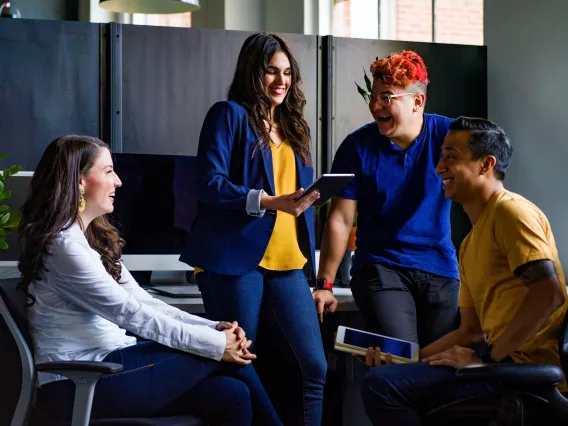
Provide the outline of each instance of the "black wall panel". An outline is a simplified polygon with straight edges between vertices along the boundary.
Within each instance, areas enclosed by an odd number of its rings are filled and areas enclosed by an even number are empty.
[[[239,51],[249,32],[201,29],[166,28],[124,25],[122,31],[122,152],[132,153],[196,155],[199,135],[205,114],[213,103],[225,99],[232,79]],[[317,136],[317,36],[285,35],[291,49],[300,64],[304,82],[303,86],[308,103],[306,117],[312,130],[314,150]]]
[[[0,164],[0,168],[13,163],[21,164],[25,170],[33,170],[48,143],[57,136],[73,133],[99,136],[99,25],[90,23],[40,20],[11,20],[3,19],[0,23],[0,152],[13,154]]]

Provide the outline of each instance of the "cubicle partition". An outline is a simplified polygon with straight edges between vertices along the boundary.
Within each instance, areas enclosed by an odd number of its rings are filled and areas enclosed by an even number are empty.
[[[116,37],[110,42],[121,43],[121,66],[122,110],[120,114],[113,114],[112,118],[122,127],[122,138],[114,148],[126,153],[136,153],[178,155],[196,155],[200,130],[207,111],[214,103],[225,99],[232,80],[240,48],[250,32],[221,30],[150,27],[110,24],[117,27],[120,37]],[[300,65],[305,95],[309,101],[306,110],[306,117],[313,134],[312,149],[316,149],[317,133],[318,36],[290,34],[284,35]]]
[[[20,164],[27,170],[33,170],[45,148],[52,139],[63,134],[78,133],[99,136],[99,108],[100,24],[43,20],[17,20],[3,19],[0,23],[0,152],[12,155],[0,164],[0,169],[4,168],[7,162]]]
[[[72,133],[96,135],[109,144],[114,152],[153,154],[196,155],[201,124],[212,103],[226,98],[240,48],[250,32],[209,29],[194,29],[36,20],[2,20],[0,27],[0,152],[11,153],[10,162],[22,164],[25,170],[32,171],[48,143],[57,136]],[[413,49],[425,58],[431,81],[428,90],[427,111],[452,116],[465,115],[487,117],[486,47],[313,36],[283,33],[300,65],[307,102],[305,113],[311,131],[313,157],[316,176],[329,171],[336,148],[349,132],[372,120],[366,104],[356,89],[355,82],[363,85],[363,71],[369,72],[369,64],[375,59],[403,49]],[[457,246],[469,228],[469,222],[457,205],[453,216],[455,241]],[[318,225],[320,234],[325,216],[322,211]]]

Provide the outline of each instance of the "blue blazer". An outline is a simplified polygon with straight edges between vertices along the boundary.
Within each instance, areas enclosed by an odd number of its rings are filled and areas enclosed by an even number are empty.
[[[262,189],[270,195],[275,195],[271,151],[262,149],[252,153],[259,137],[249,122],[247,112],[239,103],[224,100],[213,105],[207,113],[200,136],[197,158],[197,188],[198,210],[186,247],[179,261],[216,273],[226,275],[243,275],[255,269],[262,260],[274,228],[277,212],[267,211],[262,218],[250,216],[246,211],[247,195],[251,189]],[[315,261],[314,207],[310,207],[298,219],[298,235],[300,248],[308,261],[306,271],[308,278],[313,278]],[[306,188],[313,182],[313,168],[305,165],[296,153],[297,180],[300,187]]]

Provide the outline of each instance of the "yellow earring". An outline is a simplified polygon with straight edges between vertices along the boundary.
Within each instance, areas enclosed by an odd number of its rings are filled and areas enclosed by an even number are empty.
[[[81,186],[79,193],[80,192],[79,208],[79,212],[83,212],[86,208],[86,201],[84,197],[84,190]]]

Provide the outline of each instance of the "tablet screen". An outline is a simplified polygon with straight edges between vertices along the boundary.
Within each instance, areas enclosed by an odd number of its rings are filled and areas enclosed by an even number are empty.
[[[346,328],[344,338],[344,343],[350,345],[366,349],[370,347],[380,347],[381,352],[386,353],[410,359],[412,359],[412,347],[410,343],[402,341],[390,339],[386,337],[362,332]]]

